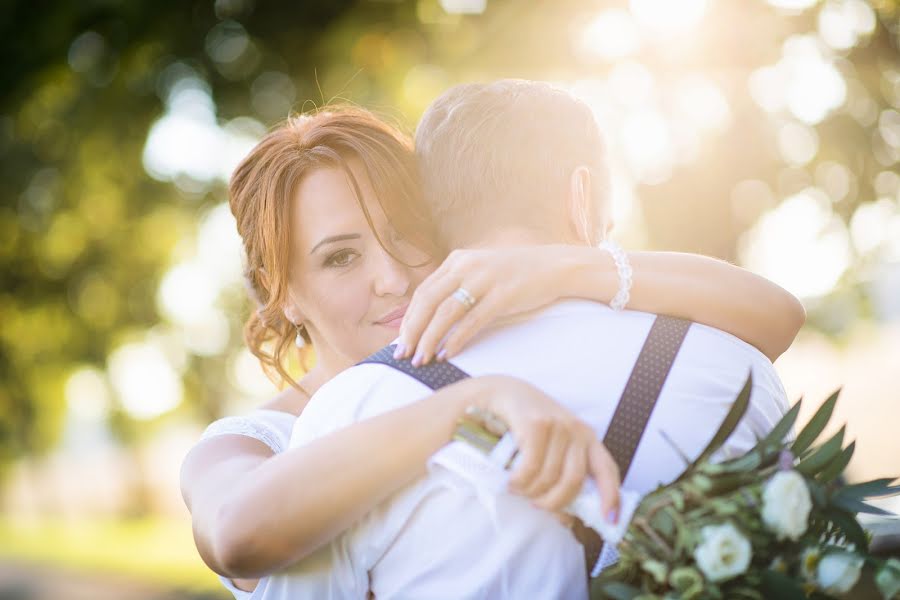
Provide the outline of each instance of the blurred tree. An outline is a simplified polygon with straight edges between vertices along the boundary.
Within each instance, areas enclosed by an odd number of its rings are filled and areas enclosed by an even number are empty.
[[[580,0],[523,4],[509,0],[490,0],[482,15],[449,14],[445,9],[465,2],[207,0],[145,2],[89,1],[40,3],[10,0],[0,6],[0,53],[5,59],[0,75],[0,324],[0,468],[18,455],[43,452],[57,441],[66,412],[64,387],[72,369],[88,364],[104,370],[111,351],[161,322],[156,289],[184,239],[191,238],[199,216],[225,199],[222,176],[147,176],[144,154],[149,129],[165,114],[173,88],[192,80],[211,97],[216,123],[225,125],[245,117],[268,126],[294,111],[342,97],[376,109],[409,129],[432,97],[457,81],[517,76],[566,82],[602,80],[615,74],[616,60],[598,60],[579,52],[573,41],[578,26],[601,8],[628,8],[628,2],[586,3]],[[813,185],[828,188],[828,179],[849,173],[843,194],[831,198],[834,210],[846,223],[860,206],[890,192],[900,153],[894,119],[900,106],[897,0],[870,0],[879,17],[873,29],[840,51],[835,64],[846,82],[846,100],[822,118],[787,132],[816,139],[813,156],[786,160],[784,125],[798,121],[783,109],[766,112],[751,97],[747,80],[761,67],[779,62],[787,39],[818,30],[823,7],[785,13],[761,1],[709,2],[711,27],[674,43],[646,42],[630,60],[647,65],[663,84],[697,70],[712,74],[727,98],[731,124],[694,156],[676,157],[666,178],[635,183],[649,247],[688,250],[736,260],[741,235],[780,200]],[[229,388],[225,353],[209,356],[188,352],[183,368],[187,410],[205,421],[221,415]],[[140,420],[116,405],[110,422],[124,443],[130,443],[154,423]],[[238,290],[222,300],[230,312],[231,350],[239,345],[240,316],[246,306]],[[746,180],[762,182],[770,191],[736,207],[735,184]],[[856,285],[847,285],[837,296],[858,298]],[[839,330],[840,325],[823,317],[819,323]]]

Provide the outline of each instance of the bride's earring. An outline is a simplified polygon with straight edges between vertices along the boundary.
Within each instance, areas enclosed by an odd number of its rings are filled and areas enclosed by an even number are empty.
[[[303,326],[300,324],[295,324],[296,334],[295,340],[295,344],[297,348],[302,348],[306,346],[306,342],[302,334],[303,330]]]

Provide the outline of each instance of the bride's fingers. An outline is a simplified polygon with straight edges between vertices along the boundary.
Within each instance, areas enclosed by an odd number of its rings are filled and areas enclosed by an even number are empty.
[[[395,358],[407,358],[411,356],[416,347],[423,332],[433,317],[438,307],[458,286],[458,280],[448,272],[439,269],[425,280],[414,293],[402,323],[398,347],[395,353]]]
[[[501,296],[490,291],[487,296],[477,301],[476,305],[469,311],[463,315],[447,335],[439,351],[442,360],[452,358],[464,349],[471,339],[487,327],[499,316],[502,305]]]
[[[555,485],[560,478],[566,453],[571,439],[568,432],[558,425],[552,425],[549,442],[539,471],[529,484],[523,487],[522,493],[531,498],[535,498],[541,496]]]
[[[533,501],[537,507],[552,511],[561,511],[572,502],[581,490],[587,471],[587,450],[583,444],[571,444],[567,451],[560,478],[555,485]]]
[[[438,346],[447,333],[459,319],[465,315],[467,308],[458,300],[450,296],[441,302],[416,343],[413,361],[413,365],[427,364],[436,354]]]
[[[611,523],[617,523],[620,506],[620,478],[618,466],[601,441],[597,440],[590,445],[588,452],[588,463],[590,472],[596,483],[601,497],[601,509],[605,519]]]
[[[542,458],[545,454],[550,432],[550,421],[541,420],[533,423],[524,431],[517,432],[514,428],[513,433],[516,439],[521,440],[519,464],[515,466],[509,480],[509,487],[511,491],[518,493],[527,486],[540,469]]]

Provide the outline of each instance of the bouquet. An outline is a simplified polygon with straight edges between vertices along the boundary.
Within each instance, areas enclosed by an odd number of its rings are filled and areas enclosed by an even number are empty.
[[[591,583],[591,598],[640,599],[786,599],[859,597],[853,591],[860,581],[864,566],[884,599],[900,598],[900,560],[884,560],[868,555],[868,537],[856,518],[856,513],[891,514],[864,502],[869,498],[900,493],[900,487],[891,487],[892,479],[880,479],[847,486],[841,477],[852,456],[855,443],[844,446],[844,427],[819,446],[814,444],[831,417],[839,392],[828,398],[790,444],[784,441],[799,416],[799,401],[764,439],[742,457],[720,462],[709,460],[735,429],[749,405],[750,379],[706,449],[692,462],[677,480],[656,490],[642,499],[618,548],[620,560]]]
[[[856,519],[857,513],[890,514],[865,502],[868,498],[888,496],[900,492],[900,486],[891,487],[892,478],[847,485],[841,477],[853,454],[855,443],[844,446],[844,427],[821,445],[813,445],[830,420],[839,392],[829,397],[791,443],[785,441],[799,415],[800,403],[795,404],[770,433],[743,456],[721,462],[710,460],[739,424],[749,405],[751,382],[750,377],[718,430],[702,453],[693,462],[671,443],[684,460],[687,468],[677,480],[648,494],[638,504],[617,547],[619,560],[591,581],[590,598],[624,600],[659,600],[744,599],[748,600],[858,598],[857,591],[865,582],[887,600],[900,598],[900,560],[876,558],[868,553],[869,537]],[[463,421],[455,438],[490,453],[500,436],[474,420]]]

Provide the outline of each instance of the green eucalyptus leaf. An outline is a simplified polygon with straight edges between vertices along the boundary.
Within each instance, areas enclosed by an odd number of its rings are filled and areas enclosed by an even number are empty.
[[[703,577],[697,569],[690,567],[679,567],[673,570],[669,576],[669,582],[675,590],[679,592],[680,597],[686,600],[693,600],[702,596],[704,581]]]
[[[730,472],[746,472],[751,471],[759,467],[762,461],[762,453],[755,449],[749,451],[742,456],[722,463],[717,464]]]
[[[785,437],[790,431],[797,419],[801,405],[801,400],[798,400],[794,405],[782,418],[765,438],[757,445],[756,449],[762,456],[776,449],[781,449]]]
[[[868,538],[864,530],[854,516],[838,510],[831,509],[825,512],[825,516],[839,531],[848,541],[856,546],[857,551],[864,552],[868,551]]]
[[[813,476],[821,470],[833,460],[841,453],[845,431],[845,427],[841,427],[839,431],[826,442],[816,449],[796,466],[796,470],[801,473],[808,476]]]
[[[791,447],[791,451],[796,455],[802,454],[806,449],[810,447],[815,440],[823,431],[831,417],[838,397],[841,390],[839,387],[819,408],[811,419],[798,435],[795,441]]]
[[[595,580],[591,583],[590,596],[590,600],[597,600],[610,599],[617,600],[633,600],[641,595],[641,590],[633,586],[619,582],[610,582]]]
[[[679,457],[684,463],[686,468],[689,468],[693,461],[689,457],[686,452],[683,451],[665,431],[659,431],[660,434],[664,440],[670,447]]]
[[[807,486],[811,497],[816,506],[823,508],[827,506],[828,502],[828,498],[824,487],[815,481],[807,480]]]
[[[659,510],[654,516],[651,521],[651,525],[655,531],[666,538],[671,537],[675,532],[675,525],[670,514],[664,510]]]
[[[851,497],[836,495],[831,498],[831,505],[842,509],[851,513],[861,513],[885,516],[892,516],[893,513],[875,506],[866,503],[861,500]]]
[[[750,395],[752,387],[752,371],[748,376],[744,385],[725,417],[719,428],[706,447],[698,456],[693,465],[696,465],[704,462],[721,447],[734,431],[746,412],[749,405]]]
[[[800,584],[796,579],[775,571],[767,570],[762,573],[761,580],[761,586],[767,600],[806,600],[806,596]]]
[[[660,561],[649,559],[641,562],[641,569],[652,577],[657,584],[663,584],[666,582],[668,575],[668,568],[666,564]]]
[[[892,558],[887,561],[878,570],[875,577],[875,582],[879,589],[884,599],[889,600],[900,597],[900,559]]]
[[[831,482],[842,474],[849,463],[854,452],[856,442],[853,441],[836,457],[823,468],[817,476],[818,480],[824,483]]]
[[[890,485],[896,478],[883,478],[860,483],[844,486],[836,493],[836,496],[846,496],[855,498],[860,500],[865,498],[891,496],[900,493],[900,486],[892,486]]]

